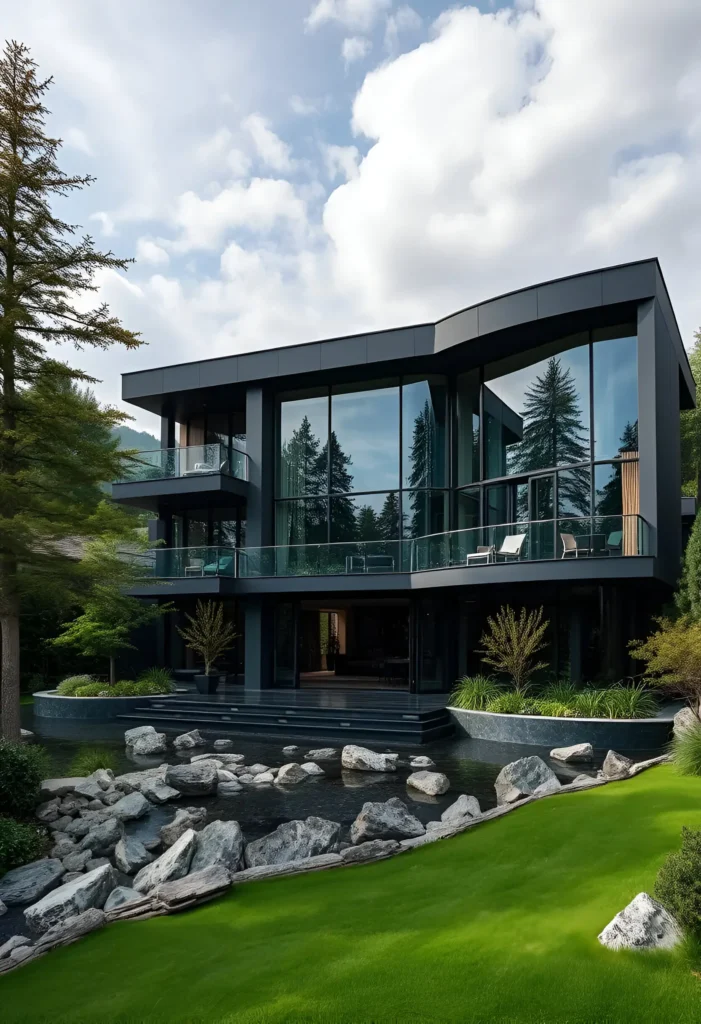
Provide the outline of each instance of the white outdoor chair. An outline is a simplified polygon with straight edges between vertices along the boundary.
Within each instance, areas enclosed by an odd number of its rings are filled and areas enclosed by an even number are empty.
[[[571,557],[577,558],[579,551],[575,536],[570,533],[561,533],[560,536],[563,547],[562,558]]]
[[[185,567],[185,576],[197,576],[204,575],[204,558],[191,558],[189,562]]]
[[[516,559],[520,558],[523,544],[526,538],[526,533],[518,534],[505,537],[500,548],[496,553],[496,560],[500,557],[507,559]]]
[[[495,552],[495,545],[478,545],[475,552],[466,554],[466,565],[477,564],[488,564],[493,560]]]

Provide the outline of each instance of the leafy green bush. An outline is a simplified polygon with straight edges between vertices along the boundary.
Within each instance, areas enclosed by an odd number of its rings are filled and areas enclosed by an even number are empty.
[[[541,698],[530,701],[529,713],[552,717],[570,717],[573,713],[571,705],[556,699],[550,699]]]
[[[86,674],[69,677],[63,680],[58,686],[56,692],[62,696],[74,696],[78,688],[94,683],[93,676]]]
[[[683,775],[690,775],[697,776],[701,775],[701,723],[696,727],[683,732],[679,735],[675,735],[672,744],[672,753],[677,770]]]
[[[169,669],[154,667],[142,673],[138,678],[137,683],[142,684],[147,684],[158,688],[158,693],[165,693],[172,692],[174,685],[172,675]]]
[[[569,704],[576,698],[577,691],[573,683],[568,680],[558,680],[545,686],[539,694],[539,699],[562,704]]]
[[[495,713],[512,714],[525,714],[529,713],[529,704],[524,696],[520,693],[516,691],[512,691],[503,693],[489,701],[486,708],[487,711]]]
[[[451,706],[468,710],[485,710],[489,702],[500,696],[503,692],[503,688],[493,678],[482,675],[465,676],[458,680],[450,698]]]
[[[48,838],[45,829],[37,825],[24,823],[7,817],[0,817],[0,876],[12,869],[32,862],[42,857],[48,845]]]
[[[597,718],[608,717],[604,703],[606,691],[587,688],[577,693],[572,702],[572,711],[575,716],[587,718]]]
[[[681,832],[682,844],[680,850],[669,855],[658,872],[654,890],[655,896],[673,915],[679,923],[693,934],[701,937],[701,832],[684,827]]]
[[[607,717],[614,719],[628,719],[651,718],[656,715],[658,708],[657,701],[643,683],[629,685],[617,685],[603,692],[602,704]]]
[[[113,752],[104,748],[82,747],[73,760],[70,767],[70,775],[76,777],[85,777],[100,769],[110,769],[115,772],[117,766],[117,758]]]
[[[157,679],[143,678],[138,681],[123,680],[110,685],[106,682],[97,682],[88,677],[84,677],[82,682],[77,686],[71,679],[71,685],[62,692],[61,688],[64,684],[59,687],[59,693],[64,696],[85,697],[132,697],[161,695],[172,691],[172,682],[167,685]]]
[[[43,748],[35,744],[13,743],[0,739],[0,813],[20,818],[31,814],[39,800],[40,782],[50,774],[50,758]]]

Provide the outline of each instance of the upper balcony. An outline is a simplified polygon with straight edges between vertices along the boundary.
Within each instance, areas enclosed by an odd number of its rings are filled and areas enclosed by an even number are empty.
[[[556,519],[495,525],[459,530],[412,539],[388,541],[361,541],[232,549],[210,548],[155,549],[146,561],[148,578],[171,581],[187,580],[187,592],[208,591],[224,576],[237,591],[308,589],[410,589],[430,586],[519,581],[530,579],[587,579],[650,575],[654,545],[648,523],[638,515]]]
[[[235,447],[229,448],[220,443],[151,450],[139,452],[130,462],[125,478],[112,483],[112,496],[115,501],[155,511],[163,503],[177,506],[190,503],[193,496],[202,497],[215,504],[219,498],[223,504],[233,496],[246,496],[248,476],[248,454]]]

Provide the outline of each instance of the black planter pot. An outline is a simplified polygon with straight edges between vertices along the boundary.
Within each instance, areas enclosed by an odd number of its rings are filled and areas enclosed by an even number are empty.
[[[221,677],[219,673],[207,675],[205,674],[199,674],[194,677],[196,687],[198,692],[202,694],[213,694],[217,692]]]

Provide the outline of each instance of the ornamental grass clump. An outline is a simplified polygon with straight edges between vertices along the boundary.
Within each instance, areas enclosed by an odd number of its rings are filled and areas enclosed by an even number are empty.
[[[635,719],[655,717],[658,709],[658,704],[656,698],[643,683],[625,685],[620,683],[602,692],[602,705],[606,717],[613,719]]]
[[[691,776],[701,776],[701,721],[699,724],[674,736],[671,746],[671,751],[675,765],[680,774]]]
[[[74,777],[85,777],[100,769],[107,769],[115,771],[117,767],[117,759],[115,754],[108,749],[93,747],[85,747],[80,749],[70,765],[69,774]]]
[[[524,695],[516,691],[510,691],[501,694],[487,703],[486,709],[488,712],[505,714],[527,714],[529,706]]]
[[[467,710],[486,710],[489,703],[500,696],[503,691],[502,686],[492,677],[481,675],[465,676],[458,680],[455,687],[450,696],[450,704],[455,707]]]
[[[654,895],[670,912],[681,926],[697,937],[701,937],[701,832],[683,827],[681,833],[682,844],[680,850],[669,854],[658,873],[654,889]]]
[[[543,608],[529,612],[523,607],[518,617],[513,609],[508,605],[500,608],[496,615],[487,619],[487,628],[481,637],[483,661],[498,671],[508,676],[516,692],[524,695],[529,688],[531,676],[540,669],[546,667],[547,662],[536,660],[538,654],[547,646],[543,639],[549,625],[549,620],[543,620]]]

